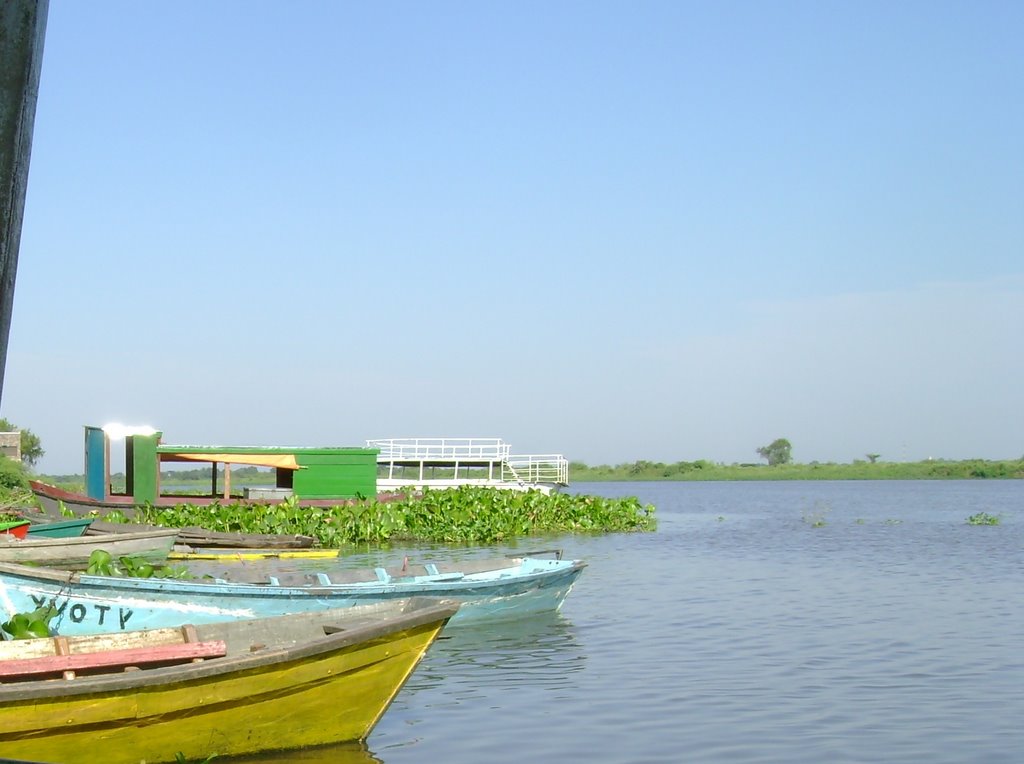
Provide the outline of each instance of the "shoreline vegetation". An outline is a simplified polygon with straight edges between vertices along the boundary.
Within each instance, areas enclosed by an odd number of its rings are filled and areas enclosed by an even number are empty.
[[[971,459],[963,460],[932,459],[910,462],[855,460],[850,463],[819,462],[774,464],[750,463],[726,464],[703,460],[668,463],[641,460],[613,465],[590,465],[573,460],[569,466],[570,483],[603,482],[691,481],[846,480],[1024,479],[1024,456],[1020,459],[998,460]],[[185,492],[201,493],[209,490],[212,478],[210,468],[168,470],[161,473],[161,482]],[[236,488],[267,485],[271,476],[267,470],[255,467],[235,467],[231,473],[232,486]],[[39,475],[40,479],[69,490],[84,491],[84,474],[68,474],[64,475]],[[124,490],[125,476],[119,473],[110,477],[115,490]],[[451,477],[442,468],[435,471],[435,477]],[[218,469],[219,485],[223,479],[223,469]]]
[[[597,482],[614,481],[631,482],[654,481],[764,481],[787,480],[930,480],[953,479],[1024,479],[1024,458],[1015,460],[950,460],[932,459],[914,462],[855,461],[851,463],[840,463],[734,464],[726,465],[703,460],[667,464],[642,460],[628,464],[589,466],[579,462],[570,462],[570,482]]]
[[[170,507],[143,507],[139,520],[169,527],[200,526],[210,530],[310,535],[323,547],[336,548],[353,545],[387,545],[394,542],[421,541],[455,544],[483,544],[569,533],[643,532],[656,530],[655,507],[642,504],[636,497],[608,498],[570,492],[517,491],[465,486],[457,489],[433,490],[384,498],[368,498],[312,512],[291,500],[269,505],[226,501],[206,506],[185,503]],[[576,461],[570,464],[570,484],[595,482],[704,481],[1024,479],[1024,460],[929,460],[918,462],[884,462],[873,459],[847,464],[825,463],[795,464],[718,464],[705,460],[668,464],[643,460],[627,464],[590,466]],[[212,472],[208,469],[164,471],[161,481],[202,494],[211,488]],[[268,471],[245,467],[232,470],[232,486],[267,484]],[[16,489],[26,478],[22,466],[9,463],[0,473],[5,489]],[[83,475],[41,476],[43,480],[74,490],[83,490]],[[115,485],[123,474],[111,477]]]
[[[574,493],[504,490],[466,485],[455,489],[437,489],[418,492],[400,492],[354,500],[340,500],[336,507],[303,507],[293,497],[274,504],[227,499],[208,504],[190,504],[185,497],[176,506],[142,506],[135,509],[135,521],[174,528],[197,526],[213,531],[312,536],[320,547],[337,548],[368,544],[382,546],[397,542],[430,542],[452,544],[488,544],[571,533],[576,534],[656,531],[655,506],[642,504],[637,497],[608,498]],[[10,508],[35,503],[22,466],[4,459],[0,463],[0,486],[7,495],[4,504]],[[211,469],[162,472],[161,480],[197,494],[208,492],[212,482]],[[263,469],[241,468],[232,471],[232,486],[265,484],[272,475]],[[78,492],[84,491],[84,475],[67,476],[39,476],[47,482]],[[105,521],[126,521],[123,513],[115,509],[103,515]],[[123,482],[123,475],[112,476],[112,483]]]

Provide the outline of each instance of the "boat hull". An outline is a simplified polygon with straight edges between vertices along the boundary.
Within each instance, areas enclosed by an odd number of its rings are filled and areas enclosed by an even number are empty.
[[[0,562],[29,563],[73,569],[81,569],[86,567],[92,552],[101,549],[110,553],[112,557],[129,556],[153,563],[165,562],[177,536],[177,531],[173,529],[160,529],[154,531],[126,534],[114,534],[60,538],[38,538],[33,535],[23,539],[0,536]]]
[[[114,533],[128,533],[154,529],[158,527],[130,522],[136,515],[134,501],[129,497],[122,497],[121,501],[100,501],[38,481],[30,481],[31,488],[45,515],[52,519],[62,519],[68,514],[78,518],[94,519],[89,532]],[[177,528],[179,542],[194,547],[267,548],[296,549],[311,547],[315,541],[312,537],[300,535],[276,534],[251,534],[236,532],[219,532],[196,527]],[[160,506],[172,506],[183,503],[214,503],[221,499],[206,497],[177,497],[162,500]],[[122,515],[130,521],[126,523],[105,522],[101,519],[110,513]]]
[[[381,602],[415,596],[438,597],[461,603],[452,625],[526,617],[559,609],[584,568],[585,562],[527,558],[484,573],[442,573],[412,577],[408,580],[296,585],[232,583],[225,581],[118,578],[0,565],[0,603],[9,613],[28,612],[51,603],[58,611],[50,625],[57,634],[70,635],[165,627],[182,623],[208,623],[226,620],[247,619]]]
[[[92,519],[78,519],[74,520],[45,522],[33,522],[28,529],[28,538],[72,538],[84,535],[92,523]]]
[[[272,648],[269,655],[210,660],[205,662],[98,677],[5,684],[0,689],[0,749],[8,756],[36,761],[73,762],[102,760],[111,764],[184,760],[201,761],[211,756],[232,756],[365,739],[454,611],[453,607],[433,606],[419,615],[331,635],[294,649]]]

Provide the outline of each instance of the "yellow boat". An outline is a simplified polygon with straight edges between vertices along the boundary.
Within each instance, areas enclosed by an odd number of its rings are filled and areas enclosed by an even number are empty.
[[[384,603],[277,617],[92,636],[45,638],[0,642],[0,746],[3,757],[68,764],[102,761],[106,764],[193,760],[289,749],[365,739],[459,605],[423,597]]]
[[[238,561],[242,562],[269,559],[294,559],[301,560],[338,558],[341,554],[341,549],[324,549],[320,548],[288,550],[284,549],[245,549],[213,548],[195,548],[185,545],[177,545],[168,555],[169,560],[200,560],[225,562]]]

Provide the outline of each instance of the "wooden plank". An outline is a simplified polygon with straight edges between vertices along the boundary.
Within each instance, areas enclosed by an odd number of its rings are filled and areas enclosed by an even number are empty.
[[[183,640],[182,629],[175,627],[132,632],[62,637],[43,638],[0,641],[0,662],[59,654],[59,649],[56,644],[56,639],[65,639],[70,653],[92,653],[131,648],[143,648],[165,644],[181,644]]]
[[[66,656],[72,653],[67,637],[61,636],[53,637],[53,642],[57,656]],[[67,680],[74,679],[76,675],[74,670],[67,669],[63,673],[63,678]]]
[[[224,641],[215,641],[107,651],[96,653],[45,656],[36,658],[0,661],[0,679],[30,678],[69,672],[136,667],[161,663],[176,663],[227,655]]]

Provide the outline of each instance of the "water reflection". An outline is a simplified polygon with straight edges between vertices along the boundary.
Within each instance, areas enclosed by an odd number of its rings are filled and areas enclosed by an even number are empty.
[[[406,690],[411,694],[441,685],[463,684],[474,687],[500,685],[533,686],[555,689],[570,684],[570,675],[583,668],[585,658],[572,624],[558,613],[547,613],[523,619],[449,628],[444,631],[407,685]]]
[[[400,693],[371,738],[376,751],[386,759],[408,760],[411,750],[421,750],[422,743],[440,726],[447,730],[468,729],[475,727],[481,708],[505,708],[512,698],[529,708],[540,709],[574,693],[578,675],[585,667],[586,657],[573,624],[556,612],[518,620],[447,629],[431,648],[423,662]]]
[[[325,764],[383,764],[382,760],[372,753],[364,743],[347,743],[294,751],[277,752],[241,757],[217,757],[215,761],[231,762],[231,764],[265,764],[269,762],[301,762]]]
[[[557,613],[548,613],[522,619],[446,629],[436,641],[383,717],[370,738],[370,745],[346,744],[252,756],[217,759],[236,764],[254,764],[270,762],[328,762],[334,764],[383,764],[389,758],[406,758],[421,745],[424,736],[440,722],[448,729],[464,728],[460,718],[473,719],[481,705],[498,708],[511,693],[541,709],[545,703],[571,694],[576,682],[574,675],[583,670],[586,658],[575,628],[568,619]]]

